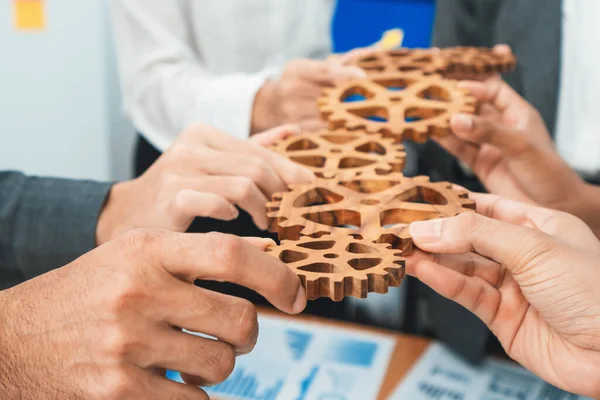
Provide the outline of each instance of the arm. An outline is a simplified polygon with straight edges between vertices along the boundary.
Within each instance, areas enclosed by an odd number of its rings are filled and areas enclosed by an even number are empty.
[[[252,131],[252,115],[255,98],[265,81],[274,71],[263,71],[253,74],[238,73],[221,76],[215,76],[202,65],[190,44],[188,18],[179,1],[149,0],[112,0],[112,12],[120,72],[125,99],[125,105],[138,129],[149,136],[154,145],[165,151],[180,132],[193,123],[202,122],[213,126],[240,138],[247,138]]]
[[[96,226],[99,214],[111,185],[106,183],[98,183],[87,181],[75,181],[30,177],[14,172],[0,172],[0,290],[39,275],[68,263],[96,246]]]

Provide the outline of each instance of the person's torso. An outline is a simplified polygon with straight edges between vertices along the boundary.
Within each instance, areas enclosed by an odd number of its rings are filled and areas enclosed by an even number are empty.
[[[218,75],[237,72],[256,72],[268,67],[278,68],[290,60],[297,58],[325,58],[331,51],[330,27],[336,0],[180,0],[189,18],[190,38],[200,60],[212,72]]]

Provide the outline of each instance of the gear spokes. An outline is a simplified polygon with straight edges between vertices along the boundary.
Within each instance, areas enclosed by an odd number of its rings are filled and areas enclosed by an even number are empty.
[[[476,106],[476,99],[458,86],[457,82],[443,79],[440,75],[424,75],[420,73],[397,73],[379,74],[376,78],[355,81],[333,88],[324,90],[319,102],[322,116],[329,123],[330,129],[346,128],[350,131],[363,129],[369,133],[379,133],[393,138],[398,141],[409,139],[420,142],[425,141],[430,136],[442,136],[448,133],[450,116],[456,113],[474,113]]]
[[[360,131],[350,132],[342,130],[305,133],[290,137],[275,144],[271,149],[310,169],[319,177],[326,178],[332,178],[338,175],[354,176],[365,174],[386,174],[398,172],[402,172],[405,164],[406,154],[401,144],[395,144],[393,140],[375,136],[369,136]]]
[[[304,237],[297,241],[282,241],[280,246],[272,247],[267,250],[297,273],[307,293],[308,300],[312,300],[322,297],[328,297],[335,301],[340,301],[347,296],[365,298],[369,292],[382,293],[387,293],[389,287],[399,286],[404,276],[405,261],[396,250],[391,249],[389,245],[383,244],[377,244],[351,236],[338,237],[334,238],[326,236],[319,239]]]

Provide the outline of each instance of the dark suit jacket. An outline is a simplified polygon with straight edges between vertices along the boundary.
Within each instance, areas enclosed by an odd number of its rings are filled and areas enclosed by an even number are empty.
[[[505,76],[506,81],[522,96],[530,102],[541,114],[550,132],[554,135],[557,113],[560,82],[562,22],[562,0],[438,0],[436,17],[433,36],[433,46],[445,47],[462,45],[473,46],[490,46],[503,43],[510,45],[518,60],[516,71]],[[455,160],[433,143],[429,143],[421,147],[418,158],[421,173],[427,173],[437,180],[447,180],[464,184],[469,188],[476,190],[482,189],[475,181],[468,178],[463,174]]]
[[[555,129],[559,90],[562,22],[562,0],[438,0],[432,45],[440,47],[461,46],[490,46],[503,43],[509,44],[519,60],[516,71],[505,76],[506,81],[540,111],[550,131]],[[480,361],[490,337],[486,327],[475,317],[458,306],[444,299],[420,284],[417,289],[419,301],[423,303],[420,308],[426,316],[425,329],[439,337],[468,359],[475,362]],[[418,156],[419,174],[430,175],[432,179],[458,183],[473,190],[484,191],[477,180],[464,174],[453,157],[434,143],[428,143],[419,147]]]
[[[96,247],[96,227],[98,216],[112,184],[87,181],[75,181],[60,179],[29,177],[17,172],[0,172],[0,290],[8,288],[68,263]]]

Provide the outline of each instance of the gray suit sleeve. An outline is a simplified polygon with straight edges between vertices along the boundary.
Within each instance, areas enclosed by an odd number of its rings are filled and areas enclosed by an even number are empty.
[[[439,47],[466,46],[493,46],[493,21],[496,17],[498,2],[497,0],[438,0],[436,3],[436,14],[433,33],[432,45]]]
[[[87,181],[78,181],[61,179],[28,177],[18,172],[0,172],[0,289],[10,287],[66,264],[92,249],[96,246],[96,227],[98,218],[112,184]]]

